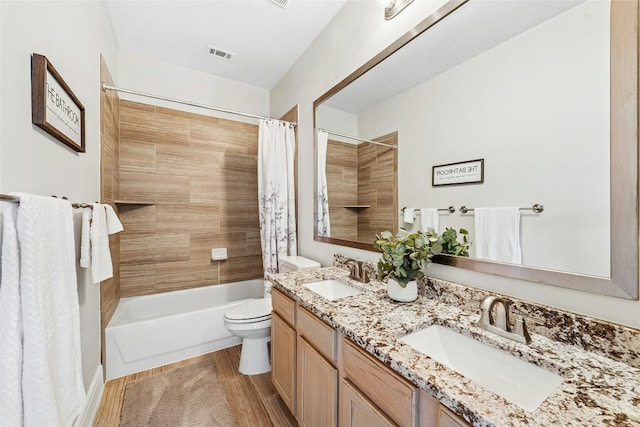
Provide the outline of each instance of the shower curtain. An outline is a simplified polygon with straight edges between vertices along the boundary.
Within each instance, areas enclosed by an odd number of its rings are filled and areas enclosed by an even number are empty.
[[[330,236],[330,222],[328,196],[326,169],[326,160],[328,140],[328,133],[323,131],[318,131],[317,144],[317,157],[318,155],[317,173],[316,210],[317,208],[316,223],[316,230],[318,235],[323,236]]]
[[[258,186],[260,227],[263,265],[265,276],[269,273],[278,273],[279,257],[289,255],[297,255],[297,245],[295,209],[294,163],[295,141],[294,129],[290,124],[274,120],[261,119],[259,126],[258,165]],[[270,293],[270,287],[265,285],[265,294]]]

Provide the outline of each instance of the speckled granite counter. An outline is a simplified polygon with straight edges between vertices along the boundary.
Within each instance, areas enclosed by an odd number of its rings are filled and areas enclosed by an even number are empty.
[[[637,364],[639,347],[627,348],[616,342],[614,350],[615,358],[605,356],[607,349],[598,347],[598,352],[586,350],[575,344],[575,335],[569,343],[554,340],[536,333],[534,324],[531,345],[520,344],[487,332],[475,326],[480,311],[469,306],[474,290],[467,288],[468,295],[460,295],[461,286],[450,284],[459,288],[454,296],[433,295],[437,286],[421,284],[419,299],[411,303],[397,303],[387,298],[384,284],[376,281],[364,284],[349,280],[346,269],[331,267],[317,270],[271,275],[274,286],[285,293],[390,367],[436,398],[443,404],[476,426],[640,426],[640,369]],[[564,381],[559,390],[550,395],[534,412],[528,412],[424,355],[398,340],[401,336],[425,327],[431,324],[440,324],[515,355],[562,376]],[[340,279],[366,292],[351,297],[330,301],[304,287],[306,283],[326,279]],[[640,336],[635,329],[611,327],[617,337],[622,334],[624,343],[637,345]],[[593,338],[582,337],[579,341],[592,342]]]

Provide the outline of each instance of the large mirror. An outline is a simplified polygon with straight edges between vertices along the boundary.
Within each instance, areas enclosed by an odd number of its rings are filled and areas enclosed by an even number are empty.
[[[517,230],[522,259],[516,262],[490,258],[471,249],[471,257],[439,256],[436,262],[472,270],[631,299],[638,299],[637,116],[637,1],[449,1],[417,27],[315,101],[316,129],[331,142],[316,145],[316,240],[370,250],[376,231],[421,228],[434,219],[426,212],[436,210],[439,232],[448,227],[469,229],[472,241],[484,238],[476,234],[477,218],[474,208],[518,207]],[[396,192],[383,191],[387,209],[365,230],[352,229],[337,213],[345,213],[344,203],[335,206],[337,184],[358,188],[358,168],[343,174],[357,179],[348,185],[325,166],[327,160],[338,155],[331,150],[382,141],[394,146],[377,145],[382,160],[394,159],[398,168],[377,181],[390,181]],[[481,179],[453,176],[453,185],[443,185],[437,174],[464,167],[481,158]],[[347,210],[356,225],[359,217],[371,218],[371,205],[357,200]]]

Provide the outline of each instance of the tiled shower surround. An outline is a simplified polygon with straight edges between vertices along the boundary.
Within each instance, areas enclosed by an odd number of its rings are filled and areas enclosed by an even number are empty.
[[[221,119],[128,101],[120,101],[119,211],[125,230],[120,236],[120,288],[122,297],[169,291],[262,277],[262,266],[258,218],[257,165],[258,125]],[[211,248],[228,247],[228,260],[211,262]]]

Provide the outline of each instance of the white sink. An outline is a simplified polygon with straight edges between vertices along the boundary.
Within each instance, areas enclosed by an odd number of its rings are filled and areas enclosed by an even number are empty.
[[[331,279],[304,284],[303,286],[331,301],[350,296],[356,295],[361,293],[361,291],[337,280]]]
[[[400,340],[444,365],[452,369],[527,411],[533,411],[552,393],[559,388],[563,378],[542,368],[517,358],[503,351],[482,343],[445,327],[437,325],[433,325],[426,328],[404,336]]]

